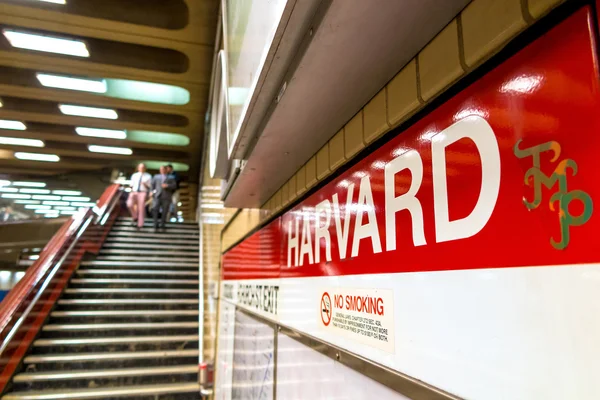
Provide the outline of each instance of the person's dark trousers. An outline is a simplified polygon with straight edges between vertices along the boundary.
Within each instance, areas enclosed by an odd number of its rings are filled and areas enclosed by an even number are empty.
[[[171,202],[170,198],[163,199],[154,197],[154,201],[153,210],[154,228],[159,228],[159,223],[158,219],[159,217],[159,213],[162,207],[162,211],[160,217],[160,226],[164,228],[166,225],[166,221],[168,214],[169,209]]]

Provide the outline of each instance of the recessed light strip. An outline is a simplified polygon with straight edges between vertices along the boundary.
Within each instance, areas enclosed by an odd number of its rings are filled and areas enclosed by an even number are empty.
[[[57,195],[68,196],[78,196],[82,194],[82,192],[81,191],[67,190],[53,190],[52,193]]]
[[[11,186],[25,187],[29,187],[42,188],[46,187],[46,183],[44,182],[21,181],[20,181],[14,181]]]
[[[36,161],[53,162],[59,162],[61,158],[57,155],[53,154],[27,153],[28,152],[17,152],[13,154],[17,159],[24,160]]]
[[[53,88],[82,91],[96,93],[106,93],[107,89],[106,81],[103,79],[91,79],[41,73],[37,73],[36,76],[38,80],[43,86]]]
[[[116,111],[112,109],[93,107],[63,104],[59,104],[59,108],[62,113],[66,115],[86,117],[94,118],[109,119],[113,120],[118,119],[118,115]]]
[[[69,202],[61,201],[43,201],[43,204],[47,205],[58,206],[68,206],[69,204]]]
[[[132,150],[133,149],[121,147],[105,146],[93,145],[89,145],[88,148],[90,152],[101,153],[111,154],[126,155],[130,155],[133,153]]]
[[[93,128],[81,127],[76,127],[75,129],[77,134],[81,136],[89,137],[93,137],[113,139],[126,139],[127,137],[126,131],[122,130],[114,130]]]
[[[3,33],[9,42],[14,47],[29,50],[38,51],[82,57],[89,57],[90,55],[86,45],[83,41],[77,40],[67,39],[51,36],[31,33],[9,29],[4,29]]]
[[[50,3],[64,5],[66,4],[66,0],[36,0],[38,1]]]
[[[25,188],[19,189],[20,194],[21,193],[32,194],[49,194],[50,192],[50,190],[44,189]]]
[[[22,122],[13,120],[6,120],[0,119],[0,129],[15,130],[25,130],[27,129],[26,125]]]
[[[64,196],[60,199],[64,201],[79,202],[89,202],[91,199],[88,197],[76,197]]]
[[[35,200],[61,200],[60,196],[48,195],[35,195],[31,197]]]
[[[35,147],[44,147],[45,143],[41,140],[35,139],[17,138],[13,137],[0,137],[0,145],[24,146]]]
[[[33,196],[24,194],[8,193],[2,193],[0,196],[0,197],[10,199],[31,199],[31,197]]]

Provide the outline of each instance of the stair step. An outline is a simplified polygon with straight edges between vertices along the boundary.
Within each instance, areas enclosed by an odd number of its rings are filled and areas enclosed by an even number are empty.
[[[164,311],[177,312],[182,311],[197,310],[199,305],[198,296],[194,294],[194,297],[180,298],[164,298],[164,296],[146,296],[143,298],[129,298],[125,297],[117,298],[80,298],[76,297],[69,299],[60,299],[55,311],[133,311],[150,315],[155,311]]]
[[[141,236],[132,236],[130,237],[112,237],[110,236],[106,238],[106,242],[109,243],[117,242],[122,243],[133,243],[135,244],[140,243],[155,244],[156,247],[168,249],[170,245],[177,244],[186,244],[199,246],[199,238],[195,237],[184,239],[177,239],[170,237],[166,236],[160,239],[140,237]]]
[[[14,379],[15,383],[38,381],[68,380],[75,379],[92,379],[118,377],[138,376],[167,375],[193,373],[198,373],[198,366],[194,364],[190,365],[173,366],[165,367],[141,368],[110,369],[106,370],[61,371],[57,372],[33,373],[24,373],[16,375]]]
[[[197,304],[200,302],[196,299],[67,299],[63,300],[58,300],[58,305],[95,305],[99,304],[104,305],[127,304]]]
[[[148,309],[148,306],[137,306],[143,308],[135,310],[127,310],[117,309],[114,305],[111,307],[107,307],[98,310],[78,309],[74,312],[72,307],[64,311],[55,311],[51,313],[51,323],[62,324],[81,324],[112,323],[127,322],[131,323],[142,322],[174,322],[197,321],[199,314],[198,310],[188,309]]]
[[[140,231],[132,232],[120,232],[110,231],[107,237],[113,239],[135,237],[139,238],[156,239],[162,240],[181,239],[188,239],[188,240],[193,238],[198,239],[199,235],[195,233],[176,233],[168,232],[168,234],[162,233],[144,232]]]
[[[101,293],[109,294],[114,293],[129,294],[152,293],[175,294],[198,294],[200,290],[196,289],[173,289],[151,288],[81,288],[69,288],[65,289],[64,293],[69,294]]]
[[[197,223],[191,224],[177,223],[167,222],[166,225],[167,229],[172,228],[176,229],[197,230],[199,229],[199,225]],[[133,221],[122,221],[116,220],[113,226],[122,227],[120,226],[129,227],[137,227],[137,221],[135,225],[133,225]],[[145,227],[154,227],[154,222],[152,218],[146,218],[143,225]]]
[[[3,396],[1,400],[40,400],[69,399],[102,399],[118,397],[138,397],[142,395],[148,395],[155,396],[168,394],[187,393],[199,393],[201,386],[197,383],[189,383],[187,384],[166,384],[114,387],[87,389],[81,389],[69,391],[63,390],[48,390],[20,392],[14,392]]]
[[[33,355],[25,357],[24,361],[26,364],[60,362],[76,362],[87,361],[110,360],[150,359],[176,357],[193,357],[199,355],[199,350],[195,349],[187,350],[163,351],[135,352],[125,352],[91,353],[75,353],[55,355]]]
[[[194,222],[173,222],[167,221],[166,226],[180,227],[186,229],[190,228],[193,229],[198,229],[198,224]],[[130,225],[134,222],[131,218],[127,219],[120,217],[115,220],[115,224],[121,224]],[[153,225],[153,217],[146,217],[143,225]]]
[[[182,287],[114,287],[107,287],[101,284],[101,287],[70,287],[64,290],[62,299],[72,299],[76,298],[85,299],[151,299],[163,298],[167,299],[197,298],[199,293],[198,288]]]
[[[165,269],[175,271],[192,271],[197,272],[199,269],[199,262],[193,263],[193,265],[183,264],[177,264],[169,265],[166,269],[164,265],[160,264],[156,265],[149,265],[146,263],[145,267],[137,265],[133,265],[121,263],[117,261],[110,264],[102,264],[98,265],[92,264],[80,265],[88,270],[107,269],[119,269],[133,271],[142,269],[143,270],[156,269],[160,271]]]
[[[118,311],[108,310],[106,311],[55,311],[51,313],[51,317],[59,318],[62,317],[113,317],[136,316],[144,313],[144,311],[134,310],[120,310]],[[199,315],[199,310],[180,310],[176,311],[170,310],[147,310],[155,316],[194,316]]]
[[[199,263],[199,254],[192,254],[188,257],[175,257],[172,255],[162,254],[164,255],[149,255],[141,254],[137,256],[128,256],[124,255],[120,256],[105,256],[101,255],[96,258],[96,261],[109,261],[117,263],[122,262],[140,261],[140,259],[144,259],[145,262],[162,262],[166,263],[179,262],[194,262]]]
[[[170,268],[175,266],[186,267],[192,267],[199,268],[199,262],[181,262],[159,261],[154,261],[150,262],[146,261],[127,261],[123,262],[113,261],[92,260],[90,261],[82,261],[79,266],[110,266],[121,267],[125,266],[146,267],[163,267]]]
[[[194,249],[190,251],[175,251],[168,249],[160,250],[162,249],[152,250],[130,250],[108,249],[103,249],[98,253],[101,255],[140,255],[144,256],[151,255],[165,255],[172,256],[170,255],[185,256],[198,256],[199,254],[198,249]]]
[[[163,279],[159,280],[155,279],[105,279],[85,278],[80,279],[71,279],[70,283],[83,285],[90,284],[138,284],[161,285],[177,284],[186,285],[198,285],[200,280],[184,279]]]
[[[172,243],[164,243],[160,244],[157,242],[150,244],[134,243],[112,242],[107,242],[103,245],[103,249],[121,248],[134,249],[151,249],[155,250],[158,247],[167,247],[172,250],[197,250],[199,246],[197,242],[183,245],[181,244],[176,245]]]
[[[114,227],[110,232],[133,232],[156,233],[161,233],[166,236],[171,233],[188,234],[192,234],[199,235],[197,230],[181,228],[173,227],[167,227],[166,231],[154,232],[154,227],[144,227],[139,230],[135,227],[130,225],[128,226],[122,226]]]
[[[197,277],[200,273],[193,271],[151,270],[142,270],[112,269],[98,269],[90,270],[84,269],[80,269],[76,271],[76,275],[120,275],[118,274],[127,275],[143,275],[141,276],[150,275],[179,276],[190,276]]]
[[[107,330],[150,329],[172,329],[195,328],[199,326],[198,322],[164,322],[162,323],[122,323],[100,324],[47,324],[42,327],[42,331],[46,332],[51,331],[90,331]]]
[[[130,343],[134,342],[139,343],[177,342],[194,341],[200,340],[198,335],[162,335],[160,336],[146,336],[124,337],[89,338],[50,339],[39,339],[34,342],[33,346],[36,347],[61,346],[68,345],[98,345]]]

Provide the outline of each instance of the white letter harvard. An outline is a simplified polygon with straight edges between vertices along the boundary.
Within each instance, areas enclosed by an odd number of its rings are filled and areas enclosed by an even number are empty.
[[[491,216],[498,197],[500,184],[500,155],[497,141],[493,130],[486,120],[478,116],[470,116],[457,122],[436,135],[432,139],[432,164],[436,241],[441,242],[471,237],[479,232],[486,224]],[[476,146],[480,155],[482,172],[482,182],[478,200],[472,212],[466,217],[453,221],[449,220],[448,198],[446,174],[446,147],[463,138],[470,138]]]

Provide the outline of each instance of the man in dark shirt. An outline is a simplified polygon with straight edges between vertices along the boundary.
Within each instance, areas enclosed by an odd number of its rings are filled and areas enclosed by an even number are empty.
[[[172,198],[172,202],[169,211],[170,216],[177,218],[177,212],[178,204],[180,200],[180,195],[179,191],[180,187],[180,179],[178,175],[174,170],[172,165],[168,163],[167,168],[167,174],[175,180],[176,184],[176,189],[173,194]]]
[[[160,173],[154,176],[152,180],[152,190],[154,198],[153,210],[154,228],[155,232],[157,232],[159,227],[166,231],[166,221],[172,199],[173,194],[176,189],[176,182],[173,176],[167,174],[167,166],[160,166]],[[161,211],[160,220],[160,225],[158,219],[159,215]]]

